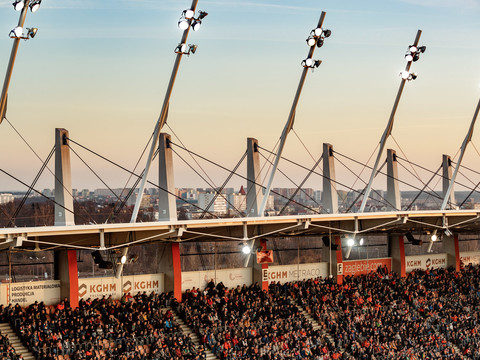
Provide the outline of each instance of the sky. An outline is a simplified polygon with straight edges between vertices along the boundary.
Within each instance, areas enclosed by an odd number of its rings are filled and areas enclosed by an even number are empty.
[[[188,43],[198,44],[195,55],[183,56],[170,103],[167,132],[174,135],[172,141],[232,170],[245,152],[247,136],[256,138],[262,148],[273,150],[286,122],[303,69],[301,65],[309,50],[305,40],[317,23],[322,11],[326,12],[324,27],[333,31],[323,47],[315,50],[314,58],[323,60],[320,67],[308,73],[296,112],[294,131],[289,134],[283,156],[310,169],[321,154],[323,142],[332,144],[339,160],[336,164],[337,180],[347,187],[363,188],[355,173],[367,180],[371,172],[349,159],[372,164],[380,138],[386,126],[400,82],[399,72],[405,68],[404,53],[420,28],[423,32],[419,43],[428,49],[412,67],[418,78],[406,84],[387,147],[395,149],[403,159],[434,171],[440,166],[442,154],[456,155],[467,132],[480,96],[480,0],[421,0],[229,1],[199,1],[196,9],[209,12],[200,30],[189,34]],[[129,169],[135,167],[158,119],[175,58],[174,51],[183,33],[176,25],[182,11],[190,7],[191,1],[129,0],[44,0],[38,12],[27,14],[25,26],[39,28],[36,38],[21,42],[10,85],[7,118],[0,126],[0,168],[30,185],[43,164],[28,146],[43,160],[54,146],[54,128],[69,129],[71,139]],[[77,146],[71,145],[73,188],[106,188],[99,178],[113,188],[128,185],[129,175]],[[19,15],[8,1],[0,1],[0,78],[6,71],[13,41],[7,35],[17,24]],[[182,159],[198,169],[190,155],[175,146],[175,187],[210,187]],[[297,187],[307,172],[282,160],[279,167],[291,180],[278,173],[273,187]],[[465,156],[464,165],[480,171],[480,135],[475,134]],[[425,182],[431,177],[429,173],[404,161],[398,175],[416,187],[422,186],[413,176],[414,170]],[[216,187],[223,183],[229,173],[198,159]],[[25,190],[25,186],[0,173],[0,191]],[[35,188],[54,188],[53,176],[46,170]],[[480,175],[463,171],[462,183],[479,182]],[[321,189],[322,178],[313,175],[304,186]],[[237,188],[246,181],[235,176],[228,186]],[[373,187],[385,188],[385,177],[378,176]],[[148,179],[157,183],[158,169],[153,166]],[[144,168],[146,159],[141,158],[136,172]],[[238,170],[246,176],[245,161]],[[86,167],[84,161],[97,173],[98,177]],[[402,190],[412,190],[410,186],[402,185]],[[13,130],[14,126],[29,145]]]

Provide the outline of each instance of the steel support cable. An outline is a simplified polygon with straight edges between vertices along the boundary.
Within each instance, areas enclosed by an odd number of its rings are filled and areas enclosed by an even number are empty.
[[[213,205],[215,201],[224,189],[228,182],[229,182],[233,175],[238,169],[238,168],[242,163],[247,155],[247,151],[245,151],[245,152],[234,168],[229,174],[227,178],[219,189],[217,190],[215,195],[210,202],[206,208],[207,209],[208,209]],[[242,217],[242,212],[238,209],[233,205],[233,209]],[[204,219],[203,218],[205,214],[205,211],[201,214],[200,219]]]
[[[65,210],[73,214],[74,214],[74,211],[70,209],[67,208],[61,204],[52,199],[47,196],[43,194],[39,191],[33,188],[32,190],[36,193],[50,201],[59,206]],[[16,177],[12,175],[6,171],[0,168],[0,172],[1,172],[8,176],[14,180],[27,187],[28,187],[28,184],[27,184]]]
[[[27,141],[13,125],[5,116],[5,119],[8,123],[27,146],[42,163],[44,162],[38,154],[31,146]],[[74,201],[78,204],[78,202],[74,199],[73,195],[70,190],[71,189],[67,189],[63,183],[47,165],[46,167],[47,169],[62,186],[65,191],[71,196]],[[87,215],[91,218],[89,219],[93,220],[93,219],[88,213]]]
[[[309,172],[304,179],[301,184],[300,184],[284,206],[279,213],[280,216],[289,204],[297,194],[299,190],[301,190],[302,187],[308,179],[318,165],[321,160],[322,162],[323,156],[324,155],[322,155]],[[316,204],[319,205],[316,201],[314,200]]]
[[[17,207],[7,226],[8,227],[15,226],[15,221],[18,215],[22,208],[32,191],[48,163],[55,152],[55,144],[44,162],[43,163],[39,171],[20,202]]]
[[[69,141],[75,144],[88,151],[104,160],[117,167],[125,171],[138,178],[141,178],[141,176],[126,168],[101,155],[94,151],[70,139],[69,140]],[[189,203],[188,201],[184,199],[172,192],[171,192],[150,181],[147,181],[149,184],[163,191],[164,191],[185,203],[189,204],[198,209],[203,211],[204,210],[194,204]],[[210,213],[210,215],[214,216],[214,215]]]
[[[296,192],[301,191],[311,200],[316,204],[320,206],[322,205],[320,204],[319,204],[309,195],[302,189],[289,177],[284,172],[279,169],[277,170],[283,175],[297,188]],[[267,159],[266,159],[264,155],[260,153],[260,155],[267,161],[271,161]],[[308,170],[312,172],[314,171],[307,169]],[[291,201],[292,201],[293,197],[292,199],[288,199]],[[306,182],[306,179],[305,180]]]
[[[441,200],[443,199],[441,195],[436,192],[433,188],[428,187],[428,191],[429,190],[433,193],[430,195],[436,198]],[[399,163],[397,159],[397,163],[411,175],[415,177],[415,174],[414,174],[405,166],[400,162]],[[416,190],[420,190],[421,191],[422,189],[403,181],[397,180],[402,183],[410,186]],[[425,185],[422,181],[422,185],[424,185],[425,187]],[[439,175],[441,179],[441,177],[439,174],[438,177]]]
[[[443,199],[434,189],[438,184],[442,177],[439,174],[440,178],[436,181],[438,182],[432,186],[434,187],[431,187],[427,184],[422,183],[424,182],[423,181],[420,183],[424,184],[424,185],[422,189],[418,189],[420,190],[418,194],[415,198],[415,201],[425,189],[426,187],[430,191],[426,193],[427,195],[422,204],[423,205],[425,205],[427,201],[432,196],[437,204],[437,200],[441,200]],[[406,167],[400,162],[397,159],[397,164],[398,164],[403,168],[410,174],[415,177],[415,175]],[[431,180],[433,180],[436,176],[432,176]],[[441,164],[440,168],[440,170],[442,166]],[[413,203],[409,205],[413,205]],[[415,189],[418,190],[416,187]]]
[[[359,192],[358,191],[336,180],[330,179],[332,178],[327,177],[323,174],[313,171],[313,174],[317,175],[335,183],[348,189],[355,192]],[[310,171],[310,169],[302,165],[282,156],[281,159],[282,159],[301,168],[305,170]],[[267,149],[263,148],[259,146],[259,149],[266,150],[264,151],[271,152]]]
[[[216,188],[215,182],[211,179],[207,172],[205,171],[197,160],[193,155],[189,153],[189,154],[193,160],[197,165],[206,177],[209,179],[210,183],[214,185],[213,188]],[[165,124],[168,128],[178,140],[183,147],[186,148],[186,147],[180,138],[175,132],[169,125],[166,121]]]
[[[172,148],[172,152],[176,154],[180,159],[206,183],[215,190],[215,191],[217,195],[217,189],[210,184],[209,181],[192,166],[176,151]],[[238,211],[228,200],[228,199],[224,194],[220,194],[222,198],[226,201],[226,203],[236,210]],[[202,211],[202,216],[204,216],[204,212],[207,212],[209,207],[205,209],[200,208]],[[215,217],[219,218],[220,217],[215,215]]]
[[[458,205],[459,207],[463,206],[463,205],[474,192],[479,192],[475,189],[480,186],[480,182],[476,184],[471,180],[464,174],[459,171],[460,176],[461,175],[470,182],[470,183],[475,186],[473,188],[462,183],[458,181],[455,181],[455,184],[457,184],[466,188],[470,190],[470,192],[467,196],[461,203],[462,204]],[[472,172],[477,175],[480,174],[480,172],[460,164],[460,169],[462,168]],[[452,164],[458,164],[456,163],[452,161]]]
[[[442,169],[442,165],[440,165],[440,166],[434,174],[433,172],[433,174],[429,180],[424,186],[418,194],[417,192],[417,194],[410,204],[406,209],[408,211],[412,207],[414,203],[424,191],[428,186],[433,179],[438,175],[439,177],[438,172]],[[398,161],[398,156],[397,158],[397,163]]]
[[[277,170],[298,189],[299,189],[299,186],[284,172],[281,169],[277,168]],[[308,209],[313,212],[318,214],[322,214],[323,213],[315,210],[314,209],[302,204],[304,208]],[[314,199],[310,196],[302,189],[300,189],[305,195],[318,205],[320,206],[320,204],[316,203]],[[293,200],[293,198],[289,198],[285,197],[288,201],[289,202],[293,202],[297,204],[301,204],[301,203],[298,202]],[[265,160],[267,160],[266,159],[263,154],[260,153]]]
[[[398,179],[396,179],[398,182],[409,186],[417,190],[421,190],[422,189],[418,187],[405,181]],[[361,164],[361,163],[354,159],[347,156],[334,151],[334,153],[338,154],[343,157],[347,159],[356,163]],[[376,174],[375,177],[380,173],[385,176],[389,177],[388,174],[383,173],[382,174],[381,169],[379,169]],[[340,163],[346,167],[341,161],[336,158]],[[386,162],[385,162],[382,167],[382,168],[385,166]],[[397,159],[403,159],[397,156]],[[409,170],[405,168],[408,172]],[[351,170],[347,167],[347,169]],[[375,190],[371,190],[374,191],[375,193]],[[377,193],[379,196],[378,192]]]
[[[190,152],[194,155],[199,157],[199,158],[212,164],[224,170],[229,171],[231,170],[229,169],[228,169],[223,166],[208,159],[203,156],[198,154],[183,147],[177,144],[173,143],[170,144],[174,145],[188,152]],[[314,211],[314,210],[295,201],[292,201],[302,207],[320,214],[319,212]],[[289,199],[287,197],[279,193],[272,190],[271,192],[274,194],[279,196],[285,199]],[[244,176],[237,173],[234,174],[244,180],[248,180],[248,178]],[[261,184],[256,183],[254,184],[258,185],[264,189],[266,187]]]
[[[406,154],[403,150],[401,146],[398,143],[393,135],[394,134],[390,134],[390,135],[397,146],[401,152],[404,157],[408,160],[408,158]],[[411,165],[412,169],[415,174],[417,179],[424,185],[424,184],[419,175],[413,166]],[[412,162],[408,161],[409,164],[411,164],[411,163]]]

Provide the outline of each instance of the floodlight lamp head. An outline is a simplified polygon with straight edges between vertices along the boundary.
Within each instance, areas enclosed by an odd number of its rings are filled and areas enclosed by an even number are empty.
[[[321,28],[317,28],[313,30],[314,35],[318,37],[320,37],[322,35],[323,31],[323,29]]]
[[[208,14],[207,12],[203,11],[199,11],[199,14],[198,19],[201,20],[207,16]]]
[[[412,53],[416,53],[418,49],[417,48],[415,45],[410,45],[409,47],[409,51]]]
[[[326,38],[330,37],[332,32],[330,32],[332,31],[327,29],[323,31],[323,34],[325,38]]]
[[[17,11],[21,11],[24,7],[25,3],[24,5],[24,0],[17,0],[12,4],[15,10]]]
[[[413,61],[415,62],[419,60],[419,54],[417,53],[416,52],[413,56]]]
[[[31,12],[35,12],[39,9],[41,2],[41,0],[37,0],[35,1],[31,1],[29,6],[31,11]]]
[[[321,60],[315,60],[314,63],[313,67],[318,68],[322,62]]]
[[[189,48],[188,53],[190,53],[195,54],[196,51],[198,46],[193,44],[189,44]]]
[[[322,47],[324,43],[324,40],[321,38],[318,39],[316,44],[318,48]]]
[[[411,62],[413,59],[413,55],[411,53],[407,53],[405,56],[405,58],[407,62]]]
[[[126,255],[123,255],[120,260],[121,264],[125,264],[127,259]]]
[[[192,28],[194,31],[198,31],[200,29],[201,25],[201,20],[194,20],[192,24]]]
[[[311,67],[313,64],[313,59],[309,58],[308,58],[304,60],[305,65],[303,66]]]
[[[354,239],[352,238],[348,238],[347,240],[347,244],[349,247],[353,247],[355,243]]]
[[[431,241],[434,242],[438,240],[437,231],[437,229],[435,229],[432,234],[431,237]]]
[[[245,242],[242,247],[242,252],[246,255],[250,254],[251,253],[251,249]]]
[[[316,44],[316,41],[314,37],[310,36],[306,39],[306,41],[308,46],[312,47],[313,46]]]
[[[194,11],[190,9],[186,9],[188,10],[184,10],[182,15],[187,19],[189,19],[193,18],[194,14]]]
[[[175,53],[179,54],[183,54],[186,53],[187,49],[187,45],[184,43],[180,43],[175,49]]]
[[[12,30],[11,31],[9,35],[14,38],[21,38],[23,33],[23,28],[21,26],[17,26]]]
[[[184,17],[182,17],[178,22],[178,26],[181,30],[185,30],[188,29],[189,25],[190,25],[190,21],[188,20]]]
[[[426,46],[420,46],[419,48],[418,46],[418,51],[422,53],[424,53],[426,50]]]
[[[37,32],[38,32],[38,28],[31,28],[26,30],[28,30],[28,37],[30,38],[34,38]]]

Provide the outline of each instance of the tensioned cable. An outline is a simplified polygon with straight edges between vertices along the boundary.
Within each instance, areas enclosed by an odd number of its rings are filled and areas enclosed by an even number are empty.
[[[247,155],[247,151],[245,151],[245,152],[234,168],[229,174],[227,178],[220,188],[217,190],[215,195],[210,202],[206,208],[207,209],[208,209],[213,205],[215,201],[222,192],[224,189],[226,185],[230,180]],[[234,206],[233,205],[234,210],[242,217],[241,211]],[[200,219],[203,219],[205,212],[205,211],[201,214]]]
[[[408,158],[406,154],[403,150],[401,146],[398,143],[393,135],[394,134],[390,134],[390,135],[397,146],[405,158],[408,160]],[[414,167],[412,166],[411,166],[413,171],[415,174],[417,179],[424,185],[424,184],[419,175],[416,171]],[[408,162],[410,164],[411,164],[409,160]]]
[[[209,182],[214,185],[209,185],[214,188],[216,188],[215,182],[210,178],[207,172],[206,172],[195,158],[193,155],[189,154],[194,161],[207,178],[211,181]],[[182,141],[172,128],[169,125],[167,121],[165,124],[173,134],[178,140],[182,146],[186,148],[186,147]]]
[[[321,206],[321,204],[318,204],[315,200],[314,198],[313,198],[304,191],[306,190],[301,189],[286,173],[279,169],[277,170],[288,179],[292,184],[296,186],[297,189],[296,190],[295,194],[299,191],[300,191],[306,195],[309,199],[313,201],[316,205]],[[270,160],[266,158],[263,154],[259,153],[267,162],[270,162]],[[312,173],[318,174],[312,170],[306,169],[308,170]],[[290,201],[290,202],[294,199],[292,198],[293,199],[289,199]],[[300,166],[298,163],[297,166]]]
[[[215,191],[217,195],[217,189],[212,187],[212,186],[206,178],[192,166],[176,151],[172,148],[171,147],[172,152],[176,154],[187,166],[189,166],[192,171],[193,171],[204,181],[211,187],[215,190]],[[228,204],[233,208],[238,211],[228,200],[226,196],[223,194],[221,194],[221,196],[226,202]],[[203,212],[207,211],[208,207],[206,209],[202,209],[202,214],[203,216]],[[216,216],[217,218],[219,217],[217,216]]]
[[[436,199],[441,200],[443,199],[441,195],[440,195],[432,188],[428,187],[428,188],[431,192],[432,193],[431,196],[434,196]],[[410,174],[410,175],[415,176],[409,169],[400,162],[399,162],[397,158],[397,164],[398,164]],[[415,186],[405,182],[402,182],[402,183],[410,186],[416,190],[423,190]],[[426,186],[425,185],[425,184],[422,180],[422,185]]]
[[[277,168],[277,172],[278,171],[287,179],[298,189],[299,187],[286,173],[281,170],[282,169]],[[304,205],[304,208],[308,209],[313,212],[318,214],[322,214],[322,212],[314,210],[314,209]],[[305,190],[301,189],[302,192],[308,197],[316,203],[314,199],[305,192]],[[293,198],[288,198],[286,199],[290,202],[294,201]],[[261,153],[260,154],[266,161],[266,157]],[[299,203],[295,201],[296,204],[300,204]]]
[[[105,157],[86,147],[70,139],[68,140],[73,143],[88,151],[104,160],[121,169],[129,173],[138,178],[142,177],[141,176],[136,174],[132,171],[120,165]],[[163,188],[158,184],[156,184],[148,180],[147,179],[147,183],[164,191],[178,199],[198,209],[203,211],[203,209],[194,204],[190,203],[186,200],[182,198],[174,193],[169,191],[168,190]],[[215,216],[214,214],[210,213],[209,212],[210,215]]]
[[[296,195],[308,179],[313,172],[316,167],[318,166],[319,162],[323,159],[323,155],[322,155],[309,172],[304,179],[301,184],[300,184],[284,206],[279,213],[280,216],[286,208]]]
[[[67,208],[61,204],[52,199],[47,196],[43,194],[39,191],[35,189],[32,189],[34,192],[45,198],[64,209],[65,210],[73,214],[74,214],[74,211]],[[0,172],[1,172],[18,182],[23,185],[27,187],[28,187],[28,184],[25,183],[16,177],[12,175],[4,170],[0,168]]]
[[[231,171],[230,170],[221,165],[210,160],[206,158],[205,157],[185,148],[184,148],[177,144],[173,143],[170,143],[186,151],[190,152],[194,155],[199,157],[199,158],[212,164],[224,170],[229,171]],[[292,201],[295,203],[302,207],[315,212],[320,213],[308,207],[295,201]],[[285,199],[289,199],[287,197],[273,190],[271,190],[272,193],[281,197]],[[244,176],[237,173],[235,173],[235,175],[245,180],[249,181],[247,177]],[[258,185],[264,189],[267,188],[261,184],[256,183],[254,184]]]
[[[7,227],[15,226],[15,221],[18,215],[22,208],[32,191],[39,179],[45,168],[53,155],[55,151],[55,147],[54,145],[51,151],[44,162],[43,162],[42,166],[34,179],[32,183],[29,187],[27,191],[18,205],[13,215],[10,219],[9,224],[8,222]]]
[[[332,178],[327,177],[323,174],[313,171],[313,174],[317,175],[335,183],[348,189],[355,192],[359,192],[358,191],[336,180],[330,179]],[[282,159],[301,168],[305,170],[310,171],[310,169],[300,164],[282,156],[281,159]],[[259,149],[261,149],[265,151],[270,152],[268,149],[263,148],[259,146]],[[276,153],[271,153],[274,154]]]
[[[8,119],[7,117],[4,117],[7,122],[28,147],[43,164],[43,161],[39,155],[38,154],[31,146],[27,141],[13,125]],[[53,175],[55,180],[62,185],[63,189],[71,196],[74,202],[78,203],[75,199],[73,195],[70,191],[70,189],[67,189],[63,183],[48,166],[46,166],[47,170]],[[89,216],[91,220],[93,220],[92,216],[84,211],[86,213],[88,217]]]
[[[414,203],[424,191],[425,189],[430,183],[438,174],[442,167],[442,165],[441,164],[437,171],[433,174],[429,180],[424,186],[421,190],[415,197],[410,204],[406,209],[408,211],[412,207]],[[399,163],[398,160],[398,156],[397,159],[397,163]]]

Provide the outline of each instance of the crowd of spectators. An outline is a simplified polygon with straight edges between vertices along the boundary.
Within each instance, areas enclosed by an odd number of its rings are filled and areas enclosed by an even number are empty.
[[[199,360],[204,358],[202,351],[197,350],[189,336],[183,334],[174,320],[172,312],[165,308],[172,303],[173,294],[149,294],[144,293],[133,296],[125,296],[119,301],[115,301],[110,297],[80,300],[78,308],[72,309],[67,299],[52,308],[36,302],[23,310],[19,305],[6,307],[5,312],[25,345],[35,356],[38,360],[86,359],[117,360],[138,359],[142,360],[153,359],[159,360],[174,359]]]
[[[262,291],[258,284],[228,289],[221,283],[215,285],[212,280],[204,291],[194,288],[184,293],[183,301],[176,305],[176,311],[190,327],[196,331],[200,338],[202,343],[209,347],[219,359],[250,359],[254,360],[283,359],[314,359],[326,357],[331,358],[340,358],[340,354],[336,350],[325,334],[318,330],[314,330],[312,324],[302,314],[297,306],[291,302],[281,286],[276,284],[271,284],[268,291]]]
[[[332,278],[319,278],[281,284],[272,282],[266,292],[257,284],[239,286],[230,289],[219,283],[209,282],[205,289],[193,288],[185,292],[181,303],[177,303],[172,293],[126,295],[119,302],[107,297],[90,300],[81,300],[78,308],[72,309],[66,299],[53,308],[37,302],[24,309],[19,306],[0,307],[0,320],[9,320],[16,327],[23,342],[39,360],[114,359],[173,359],[198,360],[206,358],[203,346],[208,347],[221,360],[246,359],[259,360],[282,359],[310,359],[314,360],[335,359],[443,359],[450,360],[465,359],[480,360],[480,267],[470,265],[458,272],[451,269],[416,270],[402,278],[384,269],[356,277],[345,277],[342,285]],[[196,348],[191,339],[180,331],[168,306],[172,307],[198,335],[202,346]],[[5,358],[15,360],[15,353],[4,336],[0,335],[0,351],[6,352]],[[301,309],[305,309],[321,326],[316,327],[303,315]]]

